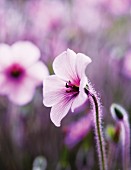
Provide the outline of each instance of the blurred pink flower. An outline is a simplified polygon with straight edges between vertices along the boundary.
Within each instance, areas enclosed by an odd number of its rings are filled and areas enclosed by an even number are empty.
[[[67,129],[65,129],[67,133],[65,139],[65,144],[70,148],[74,147],[77,144],[85,137],[90,130],[93,124],[93,121],[91,113],[89,113],[89,114],[83,117],[76,122],[73,123],[68,126]]]
[[[100,29],[104,28],[107,24],[107,22],[104,15],[101,12],[100,8],[100,4],[101,0],[95,1],[97,0],[91,0],[93,1],[89,0],[83,1],[77,0],[76,3],[74,3],[72,12],[73,14],[74,23],[79,27],[86,32],[93,33],[99,30]],[[80,9],[82,10],[79,10]]]
[[[66,115],[70,109],[71,107],[72,112],[78,107],[85,103],[87,96],[84,91],[84,88],[88,82],[85,72],[86,67],[91,61],[91,59],[87,56],[81,53],[76,54],[75,52],[69,49],[66,50],[68,51],[65,51],[55,58],[54,62],[53,63],[53,67],[54,73],[57,75],[48,76],[44,81],[43,91],[43,95],[44,97],[43,102],[45,106],[52,107],[50,115],[50,117],[52,121],[56,126],[60,126],[61,121]]]
[[[52,1],[44,0],[40,0],[38,1],[33,1],[33,4],[32,1],[27,2],[27,3],[26,7],[28,16],[30,21],[33,25],[33,30],[30,31],[33,31],[35,35],[36,34],[42,33],[42,35],[47,36],[48,32],[49,33],[51,34],[51,30],[52,32],[56,29],[55,28],[60,26],[67,22],[68,14],[68,10],[64,4],[60,1]],[[34,20],[34,14],[37,19],[38,20]]]
[[[14,4],[15,3],[7,3],[7,1],[4,1],[2,4],[1,0],[0,1],[0,27],[1,25],[0,32],[0,42],[5,42],[10,43],[11,41],[11,43],[16,41],[16,40],[20,39],[20,38],[23,34],[23,33],[25,30],[26,18],[28,18],[23,16],[23,13],[20,12],[19,7],[17,9]]]
[[[43,63],[37,60],[40,58],[40,52],[38,48],[30,42],[26,41],[19,41],[10,46],[6,44],[0,44],[0,94],[5,95],[7,95],[10,100],[16,104],[21,105],[28,104],[26,103],[30,102],[33,97],[35,90],[36,86],[40,84],[42,81],[44,77],[48,75],[48,70],[44,63]]]

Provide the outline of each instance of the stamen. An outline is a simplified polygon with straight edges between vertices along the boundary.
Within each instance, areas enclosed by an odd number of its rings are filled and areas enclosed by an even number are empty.
[[[68,88],[69,88],[69,85],[66,83],[65,87]]]
[[[69,90],[66,90],[67,93],[77,93],[75,94],[79,93],[79,87],[71,83],[71,81],[68,81],[70,82],[66,83],[65,87]]]

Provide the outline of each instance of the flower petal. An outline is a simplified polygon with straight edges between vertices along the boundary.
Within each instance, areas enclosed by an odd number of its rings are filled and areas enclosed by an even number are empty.
[[[50,117],[52,122],[58,127],[60,126],[61,122],[61,121],[67,114],[70,109],[72,104],[72,100],[64,100],[59,103],[53,106],[51,109]]]
[[[87,78],[86,75],[83,75],[83,76],[80,82],[80,88],[79,86],[80,93],[79,91],[78,97],[77,95],[72,104],[71,110],[73,113],[75,109],[83,105],[86,101],[88,97],[87,96],[84,90],[84,89],[86,85],[87,84],[88,84]]]
[[[12,91],[11,90],[11,85],[9,81],[8,83],[8,81],[4,74],[0,74],[0,93],[1,95],[8,94],[8,92]]]
[[[34,64],[30,67],[29,68],[28,70],[27,68],[27,74],[29,78],[30,76],[30,80],[31,78],[33,83],[34,81],[34,84],[38,85],[42,82],[45,77],[49,75],[49,72],[47,66],[43,63],[39,61],[40,62],[36,62],[36,64]]]
[[[76,70],[78,77],[79,75],[80,80],[83,74],[84,73],[85,73],[86,68],[89,63],[91,63],[91,59],[87,56],[81,53],[79,53],[77,54],[76,63]]]
[[[30,102],[33,97],[35,89],[35,87],[31,80],[29,78],[25,78],[21,83],[21,81],[19,82],[11,81],[9,80],[5,77],[1,75],[0,78],[0,94],[4,95],[8,95],[6,96],[14,103],[19,105],[23,105],[28,103],[29,102]]]
[[[17,62],[19,62],[25,66],[30,66],[37,61],[40,57],[40,52],[39,48],[36,47],[33,43],[26,41],[20,41],[18,42],[17,42],[11,46],[14,59]]]
[[[57,103],[58,103],[64,98],[65,94],[65,88],[64,88],[66,83],[60,79],[60,78],[55,75],[51,75],[53,76],[49,76],[44,79],[43,84],[43,104],[48,107],[50,107],[56,104]]]
[[[76,66],[76,53],[73,51],[69,49],[66,50],[68,51],[65,51],[55,58],[54,62],[53,63],[53,69],[56,75],[62,79],[66,81],[70,81],[69,80],[73,82],[74,82],[75,79],[77,79],[77,76],[75,68]]]
[[[18,85],[14,84],[14,87],[13,85],[12,89],[8,94],[9,99],[14,103],[20,105],[24,105],[28,103],[32,100],[35,90],[35,88],[34,84],[31,83],[33,82],[29,80],[31,79],[26,78],[25,79],[21,84],[16,84]]]
[[[12,58],[12,54],[11,47],[5,44],[1,44],[0,47],[0,63],[2,68],[5,67],[11,63]],[[0,69],[1,71],[1,67]]]
[[[34,89],[30,89],[30,91],[28,91],[28,93],[25,92],[26,88],[24,89],[25,88],[21,89],[21,92],[17,91],[12,91],[12,93],[8,96],[11,101],[16,104],[21,106],[24,105],[28,104],[32,99],[34,94],[35,89],[34,91]]]

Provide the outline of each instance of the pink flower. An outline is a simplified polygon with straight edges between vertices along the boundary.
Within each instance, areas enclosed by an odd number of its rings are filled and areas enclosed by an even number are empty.
[[[36,86],[40,84],[42,81],[44,77],[48,75],[48,70],[44,63],[43,63],[37,60],[40,58],[40,52],[38,48],[30,42],[26,41],[24,42],[20,41],[18,42],[17,42],[11,46],[10,46],[6,44],[0,44],[0,94],[5,95],[7,95],[10,100],[16,104],[21,105],[28,104],[26,103],[30,102],[33,97],[35,90]]]
[[[53,31],[55,27],[62,25],[68,21],[68,12],[66,6],[60,1],[53,1],[41,0],[39,1],[34,1],[32,4],[32,1],[29,1],[25,4],[27,5],[26,10],[28,11],[26,11],[28,15],[30,21],[33,25],[32,30],[30,30],[34,32],[34,33],[39,35],[40,31],[42,34],[42,35],[47,36],[48,32],[50,34],[51,29]],[[37,19],[38,20],[34,20],[34,14]],[[43,34],[44,33],[46,34]]]
[[[70,109],[70,107],[72,112],[78,107],[85,103],[87,96],[84,91],[84,88],[88,82],[85,72],[86,67],[91,61],[91,59],[87,56],[81,53],[76,54],[75,52],[69,49],[65,51],[55,58],[54,62],[53,63],[53,67],[54,73],[57,75],[52,75],[45,78],[44,82],[43,91],[44,98],[43,101],[44,105],[48,107],[52,107],[51,110],[50,117],[52,121],[56,126],[60,126],[61,121],[66,115]]]
[[[89,131],[90,133],[90,130],[93,124],[92,113],[89,113],[89,114],[83,117],[76,122],[74,122],[67,127],[66,131],[67,131],[65,139],[65,144],[66,144],[68,148],[72,148],[82,140],[88,133]]]
[[[106,28],[107,22],[105,16],[106,15],[103,15],[100,8],[101,2],[103,0],[86,0],[82,1],[80,0],[76,0],[74,4],[73,3],[73,7],[72,11],[73,17],[75,24],[85,32],[94,33],[100,29],[104,28],[105,26]],[[82,10],[79,10],[80,9]]]

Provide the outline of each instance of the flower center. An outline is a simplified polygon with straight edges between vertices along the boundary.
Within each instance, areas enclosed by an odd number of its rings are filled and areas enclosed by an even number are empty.
[[[24,67],[22,67],[18,64],[14,64],[7,70],[7,74],[10,75],[8,76],[14,79],[20,79],[23,75],[25,71],[23,68]]]
[[[77,94],[79,93],[79,87],[78,86],[71,83],[71,81],[67,82],[69,83],[66,83],[65,87],[67,88],[66,92],[68,93],[72,93]]]

